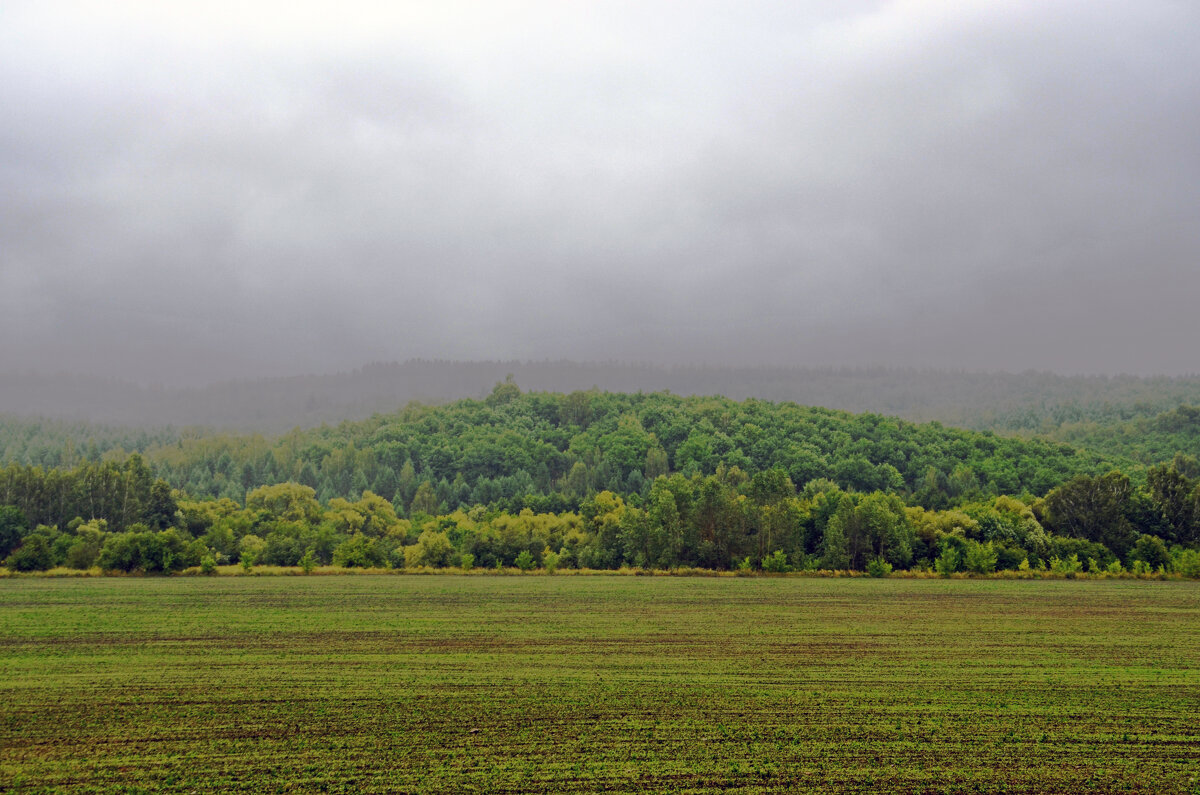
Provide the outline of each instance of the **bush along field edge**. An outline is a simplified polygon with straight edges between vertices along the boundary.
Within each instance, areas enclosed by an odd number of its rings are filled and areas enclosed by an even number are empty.
[[[1197,485],[1171,466],[1151,471],[1148,487],[1134,487],[1119,471],[1098,477],[1079,475],[1039,499],[998,496],[938,510],[910,504],[894,493],[845,491],[829,480],[816,480],[797,490],[783,471],[773,469],[751,476],[723,468],[711,476],[658,476],[643,495],[622,496],[605,490],[584,499],[578,512],[539,513],[475,506],[443,514],[414,511],[402,518],[390,502],[366,490],[356,501],[336,498],[321,506],[310,487],[288,482],[254,489],[242,506],[228,499],[191,500],[156,481],[151,489],[159,499],[118,532],[106,518],[73,519],[63,527],[31,523],[19,505],[0,505],[0,549],[7,573],[170,573],[223,574],[358,571],[478,573],[700,573],[797,575],[1074,577],[1149,576],[1200,577],[1200,552],[1196,545]]]

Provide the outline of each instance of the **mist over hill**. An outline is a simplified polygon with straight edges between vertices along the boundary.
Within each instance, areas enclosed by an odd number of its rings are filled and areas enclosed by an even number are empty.
[[[611,362],[535,361],[468,361],[418,360],[395,363],[375,363],[343,373],[232,381],[190,388],[153,386],[83,375],[22,373],[0,375],[0,413],[139,427],[200,426],[269,433],[369,417],[373,413],[393,411],[412,401],[435,403],[485,396],[497,382],[511,375],[524,390],[567,392],[595,388],[611,392],[668,391],[680,395],[719,395],[738,400],[752,397],[857,412],[872,412],[917,421],[935,420],[962,427],[1024,433],[1046,432],[1070,423],[1122,421],[1155,415],[1183,404],[1200,403],[1200,377],[1066,376],[1045,372],[993,373],[922,369],[665,366]]]

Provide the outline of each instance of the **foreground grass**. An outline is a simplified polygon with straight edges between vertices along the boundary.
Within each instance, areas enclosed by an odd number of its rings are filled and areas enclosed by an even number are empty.
[[[455,792],[905,790],[937,792],[1200,792],[1200,582],[607,577],[359,577],[97,578],[14,578],[0,582],[0,789]]]

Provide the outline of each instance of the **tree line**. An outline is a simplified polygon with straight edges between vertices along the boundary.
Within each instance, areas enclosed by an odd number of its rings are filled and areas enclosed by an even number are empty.
[[[242,504],[226,498],[192,499],[150,476],[139,456],[132,456],[122,465],[86,465],[64,472],[10,466],[0,473],[0,553],[10,570],[37,570],[60,566],[154,572],[223,564],[296,566],[413,567],[673,568],[890,571],[917,568],[944,572],[1042,568],[1064,571],[1177,571],[1200,577],[1200,473],[1195,460],[1182,456],[1151,469],[1143,486],[1118,471],[1073,477],[1039,498],[979,496],[950,508],[929,508],[893,492],[848,490],[823,477],[797,487],[781,467],[751,473],[721,464],[712,475],[659,474],[644,493],[590,492],[575,511],[545,512],[483,504],[441,513],[432,489],[419,490],[407,517],[390,501],[367,490],[354,500],[335,498],[322,505],[311,486],[290,482],[253,488]],[[48,519],[78,511],[71,520],[50,524]]]
[[[1134,565],[1166,567],[1196,545],[1200,514],[1200,466],[1186,454],[1149,468],[1127,459],[1114,461],[1058,444],[767,401],[600,392],[524,393],[511,379],[498,383],[487,397],[438,407],[413,403],[399,412],[281,436],[192,434],[161,436],[142,456],[113,447],[98,459],[57,466],[10,463],[0,471],[0,556],[19,570],[59,565],[153,571],[220,563],[380,565],[547,565],[577,567],[840,569],[935,567],[951,570],[1048,566],[1074,559],[1082,568]],[[1195,410],[1178,409],[1163,428],[1189,428]],[[71,438],[62,461],[77,460]]]

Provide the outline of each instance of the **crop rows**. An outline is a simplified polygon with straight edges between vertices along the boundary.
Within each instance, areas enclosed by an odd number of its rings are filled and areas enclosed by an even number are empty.
[[[4,580],[0,591],[0,786],[15,789],[437,792],[732,791],[1127,792],[1200,792],[1200,584],[1185,582],[1105,581],[995,581],[366,576],[300,578]]]

